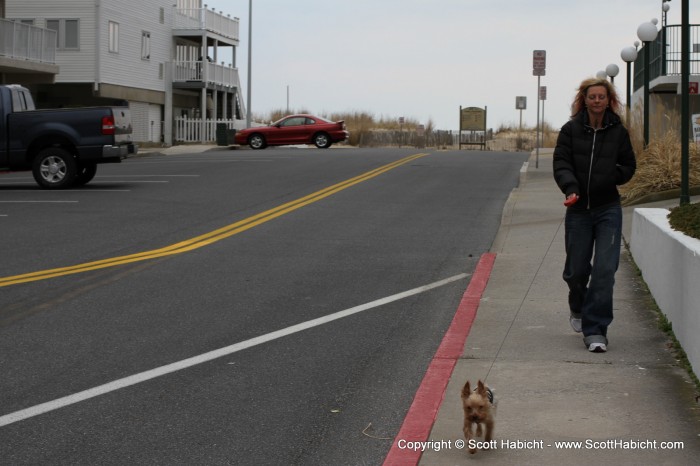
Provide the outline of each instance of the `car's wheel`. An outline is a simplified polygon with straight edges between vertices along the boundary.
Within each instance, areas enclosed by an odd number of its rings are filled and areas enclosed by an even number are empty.
[[[87,163],[85,164],[79,164],[76,178],[73,184],[82,186],[90,182],[94,177],[96,173],[97,169],[97,164],[93,163]]]
[[[36,181],[42,188],[49,189],[59,189],[68,187],[72,185],[76,179],[78,170],[76,161],[72,154],[66,150],[59,147],[52,147],[41,150],[35,158],[33,162],[32,169],[33,175]]]
[[[253,149],[257,150],[259,149],[263,149],[267,146],[266,141],[263,135],[259,134],[254,134],[249,137],[248,142],[249,146]]]
[[[332,143],[330,138],[328,134],[326,133],[317,133],[313,138],[314,143],[318,148],[325,149],[330,147]]]

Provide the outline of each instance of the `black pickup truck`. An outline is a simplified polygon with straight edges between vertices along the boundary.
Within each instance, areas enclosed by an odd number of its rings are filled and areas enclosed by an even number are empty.
[[[96,107],[36,110],[29,90],[19,85],[0,85],[0,171],[32,170],[34,178],[42,188],[57,189],[86,184],[95,176],[98,163],[118,163],[137,151],[137,147],[131,142],[132,125],[128,107]]]

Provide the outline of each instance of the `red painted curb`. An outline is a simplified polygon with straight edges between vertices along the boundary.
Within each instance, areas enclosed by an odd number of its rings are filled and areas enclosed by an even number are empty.
[[[496,257],[494,253],[485,253],[481,257],[473,275],[458,307],[452,322],[427,370],[401,427],[383,464],[385,466],[398,465],[402,466],[418,464],[422,452],[406,448],[404,442],[421,442],[427,440],[444,397],[446,388],[458,359],[462,354],[465,342],[477,313],[478,306],[489,279]]]

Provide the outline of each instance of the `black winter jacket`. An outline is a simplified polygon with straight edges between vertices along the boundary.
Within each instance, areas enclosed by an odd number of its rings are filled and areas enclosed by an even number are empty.
[[[567,196],[575,192],[581,197],[570,209],[591,209],[619,202],[620,196],[616,187],[630,181],[636,169],[636,160],[628,132],[617,115],[608,109],[604,115],[602,128],[596,130],[589,125],[588,112],[583,110],[566,123],[560,131],[553,157],[553,172],[555,180],[562,192]]]

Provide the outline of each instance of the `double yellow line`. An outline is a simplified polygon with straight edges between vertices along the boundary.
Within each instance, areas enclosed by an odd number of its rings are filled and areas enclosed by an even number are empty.
[[[386,172],[429,154],[421,153],[409,156],[321,190],[306,196],[213,231],[193,238],[158,249],[65,267],[0,278],[0,287],[8,286],[58,277],[148,260],[191,251],[208,245],[242,232],[325,198],[350,187],[378,176]]]

